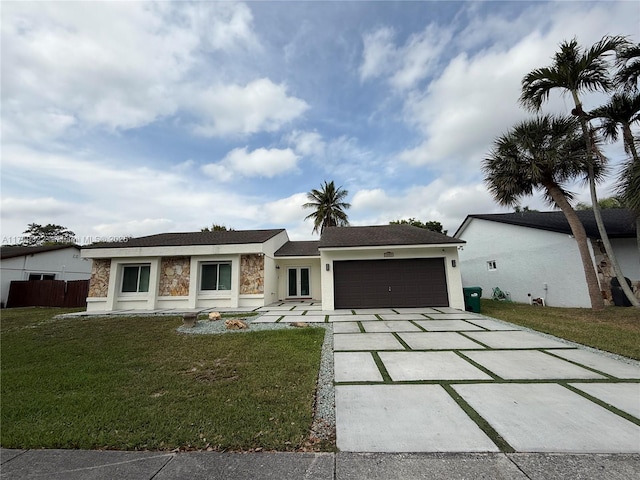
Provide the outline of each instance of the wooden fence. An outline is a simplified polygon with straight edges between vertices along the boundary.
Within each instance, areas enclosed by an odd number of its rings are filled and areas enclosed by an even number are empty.
[[[56,307],[63,307],[67,308],[80,307],[87,307],[86,299],[88,294],[89,280],[76,280],[72,281],[52,280],[37,280],[33,281],[11,281],[6,308],[35,306]]]

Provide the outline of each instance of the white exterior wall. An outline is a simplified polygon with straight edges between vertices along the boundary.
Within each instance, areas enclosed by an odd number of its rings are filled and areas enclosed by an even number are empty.
[[[637,239],[631,238],[610,239],[617,259],[621,269],[626,277],[633,281],[640,281],[640,256],[636,240]]]
[[[494,287],[498,287],[503,291],[510,292],[512,301],[529,303],[529,293],[535,298],[545,298],[546,305],[564,307],[591,307],[584,272],[575,239],[570,235],[472,218],[464,229],[457,237],[468,242],[459,253],[463,286],[481,286],[484,298],[491,298]],[[497,268],[493,271],[488,271],[488,261],[495,261]]]
[[[312,299],[318,300],[322,298],[322,283],[320,268],[320,258],[315,256],[313,257],[279,258],[277,258],[276,263],[279,268],[277,271],[277,278],[278,291],[277,300],[285,300],[288,296],[288,282],[287,269],[293,267],[306,267],[310,268],[310,295]]]
[[[335,306],[333,274],[333,262],[348,260],[366,260],[420,258],[444,258],[449,300],[449,306],[464,310],[464,301],[457,246],[443,245],[427,247],[404,246],[382,247],[367,247],[332,249],[321,249],[320,270],[322,286],[322,302],[324,310],[333,310]],[[393,252],[393,257],[384,257],[385,252]],[[456,267],[452,266],[455,259]],[[325,267],[329,263],[329,270]]]
[[[163,247],[151,247],[88,249],[82,252],[83,257],[100,258],[111,258],[111,271],[107,298],[88,298],[87,311],[104,311],[130,309],[147,310],[163,308],[180,308],[184,309],[207,308],[253,308],[271,303],[277,299],[277,280],[273,256],[276,250],[289,240],[287,234],[283,231],[262,244],[241,244]],[[188,296],[178,296],[158,297],[159,271],[162,257],[175,257],[190,257],[190,287]],[[264,283],[265,294],[240,295],[240,259],[243,254],[263,254],[265,274]],[[206,292],[200,291],[200,266],[202,262],[231,262],[232,290],[224,291]],[[149,292],[123,294],[121,290],[123,265],[145,263],[151,263]]]
[[[0,266],[1,290],[1,302],[6,305],[11,281],[28,280],[30,273],[55,274],[55,280],[85,280],[90,279],[92,263],[90,259],[81,258],[79,249],[71,247],[63,249],[37,253],[13,258],[3,259]]]

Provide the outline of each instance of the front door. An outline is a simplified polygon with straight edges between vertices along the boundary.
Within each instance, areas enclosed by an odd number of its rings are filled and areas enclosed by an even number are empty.
[[[293,298],[310,297],[310,267],[290,267],[288,270],[288,285],[287,298]]]

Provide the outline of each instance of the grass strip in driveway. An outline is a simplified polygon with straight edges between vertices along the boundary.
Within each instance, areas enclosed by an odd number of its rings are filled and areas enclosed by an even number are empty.
[[[445,390],[459,406],[497,446],[502,453],[514,453],[515,449],[470,405],[454,390],[452,386],[444,382],[442,386]]]
[[[524,304],[504,302],[482,299],[481,304],[482,314],[536,330],[585,345],[638,360],[640,360],[640,309],[632,307],[607,307],[601,311],[579,308],[540,307]]]
[[[161,449],[190,448],[222,450],[276,449],[292,451],[303,446],[308,437],[313,414],[312,410],[324,330],[311,328],[218,335],[181,335],[175,330],[183,322],[177,317],[112,317],[51,320],[57,309],[6,309],[2,313],[1,338],[2,410],[0,414],[2,426],[0,441],[3,448]]]

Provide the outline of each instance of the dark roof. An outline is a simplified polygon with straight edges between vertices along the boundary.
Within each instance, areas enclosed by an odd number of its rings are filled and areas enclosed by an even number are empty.
[[[152,247],[175,246],[212,245],[240,244],[263,243],[285,230],[283,229],[272,229],[270,230],[241,230],[202,232],[172,233],[166,233],[134,238],[121,242],[98,243],[82,247],[87,249],[100,248]]]
[[[320,256],[318,248],[319,241],[290,241],[286,243],[274,253],[276,257],[280,257],[291,256],[295,257],[300,256]]]
[[[80,247],[74,244],[60,244],[56,245],[28,246],[0,246],[1,254],[1,258],[5,259],[28,255],[69,248],[74,248],[79,249]]]
[[[455,235],[461,230],[469,218],[473,218],[533,228],[567,234],[572,234],[570,227],[562,211],[542,212],[534,212],[528,211],[515,213],[497,214],[481,214],[469,215]],[[611,238],[636,237],[635,218],[629,209],[605,209],[601,211],[606,230]],[[592,210],[581,210],[576,212],[585,228],[588,237],[593,238],[600,238],[600,237]]]
[[[464,241],[425,229],[409,225],[402,225],[394,224],[392,225],[349,227],[328,227],[324,229],[319,244],[319,248],[342,247],[381,246],[420,245],[429,244],[464,243]]]

